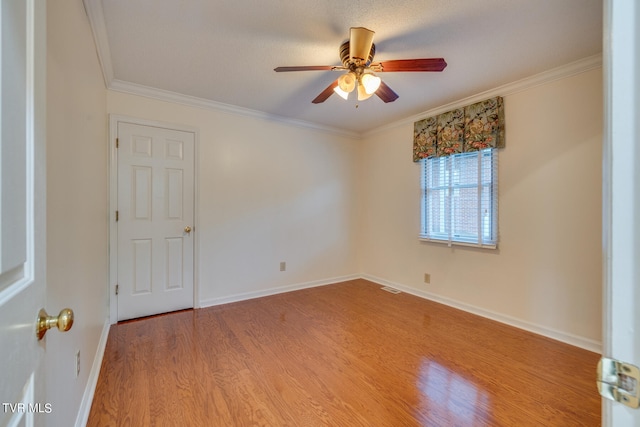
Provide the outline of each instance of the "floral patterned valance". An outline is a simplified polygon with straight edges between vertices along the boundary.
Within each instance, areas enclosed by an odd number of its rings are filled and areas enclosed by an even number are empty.
[[[504,131],[504,113],[503,100],[500,96],[483,101],[415,122],[414,127],[413,161],[416,162],[424,158],[436,156],[437,157],[466,152],[476,151],[487,148],[504,148],[505,144]]]

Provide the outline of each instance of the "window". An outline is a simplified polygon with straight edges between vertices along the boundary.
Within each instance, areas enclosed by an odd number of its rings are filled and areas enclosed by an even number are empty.
[[[484,150],[441,157],[432,157],[421,160],[422,166],[422,228],[420,238],[424,240],[485,247],[492,248],[497,247],[497,186],[498,154],[497,149],[490,148]]]

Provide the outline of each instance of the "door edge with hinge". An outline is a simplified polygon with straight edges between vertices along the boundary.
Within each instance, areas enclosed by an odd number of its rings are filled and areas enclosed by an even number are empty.
[[[598,389],[602,397],[613,401],[618,402],[631,408],[636,409],[640,407],[640,370],[637,366],[610,358],[602,357],[599,362],[597,368],[597,377],[596,381]]]

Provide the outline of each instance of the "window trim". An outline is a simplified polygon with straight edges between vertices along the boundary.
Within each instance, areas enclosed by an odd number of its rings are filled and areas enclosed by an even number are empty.
[[[450,247],[454,245],[487,249],[497,249],[499,236],[498,227],[498,149],[494,148],[488,148],[490,149],[480,150],[479,154],[490,150],[492,158],[491,178],[488,186],[491,190],[491,220],[489,224],[493,238],[491,243],[483,243],[482,232],[482,226],[480,225],[477,240],[465,239],[454,240],[451,234],[441,233],[429,235],[425,233],[427,226],[427,204],[426,200],[427,194],[427,163],[432,157],[420,160],[421,170],[421,209],[419,241],[445,244]],[[478,179],[475,184],[471,184],[454,185],[450,179],[448,185],[435,187],[431,187],[431,190],[436,190],[468,188],[477,188],[479,193],[487,186],[482,184],[482,170],[478,167]],[[482,223],[481,218],[481,209],[478,209],[478,224]],[[447,200],[442,203],[451,204],[450,194]],[[478,155],[478,162],[481,162],[482,157]],[[477,201],[481,202],[480,193]]]

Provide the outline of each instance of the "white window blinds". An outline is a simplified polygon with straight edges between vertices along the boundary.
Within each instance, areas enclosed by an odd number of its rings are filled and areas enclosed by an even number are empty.
[[[497,149],[490,148],[479,151],[464,153],[443,157],[433,157],[422,160],[423,177],[422,182],[422,228],[420,238],[428,240],[495,248],[497,244],[497,186],[498,156]]]

